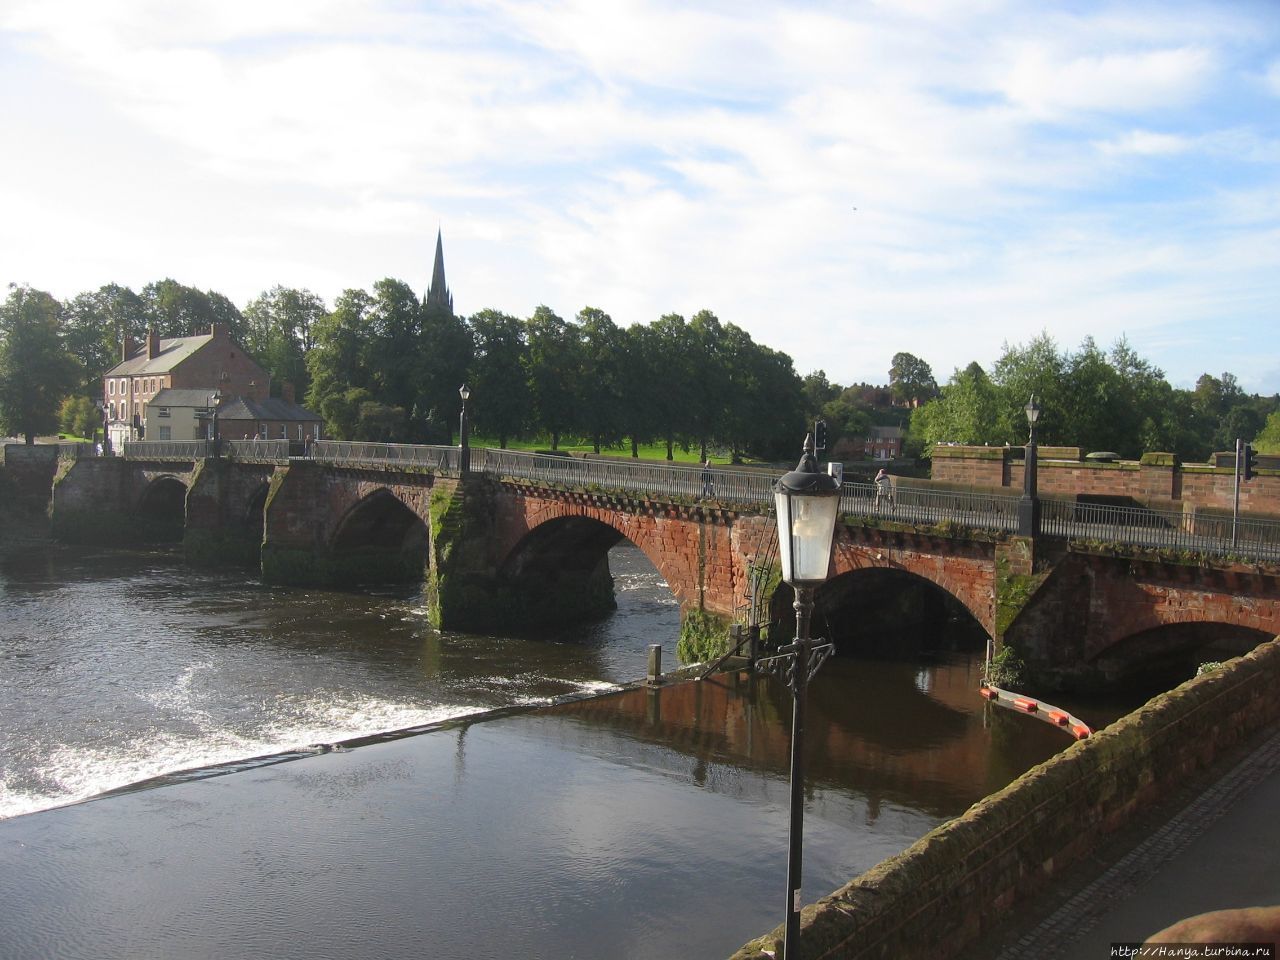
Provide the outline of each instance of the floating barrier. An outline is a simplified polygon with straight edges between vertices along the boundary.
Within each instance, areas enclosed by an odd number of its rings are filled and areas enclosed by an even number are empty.
[[[1082,740],[1090,736],[1093,732],[1090,726],[1068,712],[1057,707],[1022,695],[989,685],[982,685],[979,690],[980,695],[985,699],[997,705],[1033,716],[1066,730],[1077,740]]]

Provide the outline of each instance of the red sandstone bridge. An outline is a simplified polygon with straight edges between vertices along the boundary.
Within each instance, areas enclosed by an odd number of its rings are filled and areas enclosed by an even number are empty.
[[[475,447],[470,452],[470,471],[495,477],[545,482],[573,487],[686,499],[703,499],[767,512],[772,508],[774,473],[754,469],[715,468],[709,473],[699,466],[560,456]],[[1039,532],[1045,536],[1213,556],[1232,556],[1250,560],[1280,561],[1280,522],[1245,517],[1233,525],[1230,518],[1043,498]],[[878,500],[873,483],[844,483],[840,508],[845,515],[933,525],[950,524],[971,529],[1011,534],[1017,532],[1019,497],[933,488],[925,481],[913,481],[897,487],[892,502]],[[309,459],[347,467],[424,468],[455,474],[459,473],[459,447],[318,440],[306,453]],[[208,442],[139,441],[126,443],[125,458],[143,460],[196,460],[208,455]],[[287,464],[291,458],[289,441],[246,440],[222,443],[228,457],[245,462]]]
[[[120,539],[154,519],[170,518],[193,560],[235,558],[258,563],[266,581],[346,585],[384,578],[425,579],[432,620],[444,627],[485,631],[604,612],[613,603],[606,551],[624,537],[646,553],[679,600],[686,625],[721,631],[754,608],[768,621],[785,622],[791,596],[773,571],[772,472],[579,458],[477,448],[470,451],[470,470],[460,471],[459,448],[319,441],[302,457],[292,456],[287,441],[224,441],[218,458],[202,443],[127,443],[123,458],[85,458],[64,464],[54,485],[51,514],[57,535],[70,539]],[[883,595],[912,593],[905,606],[968,619],[997,643],[1012,642],[1039,669],[1066,679],[1116,679],[1160,663],[1231,656],[1277,634],[1280,600],[1274,563],[1280,560],[1280,523],[1251,519],[1232,527],[1227,519],[1042,499],[1040,532],[1034,539],[1016,535],[1019,497],[916,481],[898,486],[893,502],[877,502],[872,484],[845,483],[831,579],[818,594],[820,620],[838,642],[853,632],[866,604]]]

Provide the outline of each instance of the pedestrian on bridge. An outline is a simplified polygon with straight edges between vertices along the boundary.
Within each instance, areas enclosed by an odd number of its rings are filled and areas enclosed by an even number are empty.
[[[891,508],[893,505],[893,496],[891,479],[885,469],[881,468],[875,477],[876,493],[875,504],[878,509],[883,501],[886,501]]]
[[[714,494],[714,487],[711,469],[711,462],[708,457],[703,464],[702,483],[702,498],[711,498]]]

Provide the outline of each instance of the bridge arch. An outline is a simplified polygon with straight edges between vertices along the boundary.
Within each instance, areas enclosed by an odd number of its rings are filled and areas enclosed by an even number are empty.
[[[617,609],[608,558],[609,550],[623,540],[633,543],[669,584],[671,580],[658,561],[663,558],[650,537],[635,535],[644,528],[634,525],[609,521],[586,510],[565,510],[545,513],[507,552],[498,567],[498,591],[516,607],[514,621],[533,627],[598,619]]]
[[[835,642],[835,654],[877,658],[911,658],[935,652],[984,649],[989,636],[987,629],[962,600],[928,577],[906,568],[883,565],[868,565],[833,576],[816,591],[811,633]],[[794,631],[794,592],[785,582],[776,589],[770,604],[770,637],[790,637]]]
[[[182,540],[186,522],[186,502],[188,487],[184,480],[172,475],[162,474],[151,479],[141,491],[135,503],[133,512],[137,521],[137,529],[142,539],[150,541],[175,542]]]
[[[393,492],[385,487],[379,487],[352,504],[335,524],[329,546],[329,557],[338,582],[416,582],[424,578],[428,561],[428,530],[425,522]]]
[[[1153,694],[1167,690],[1195,676],[1200,665],[1207,662],[1222,661],[1246,654],[1262,643],[1273,638],[1274,632],[1251,626],[1201,619],[1189,619],[1178,622],[1166,622],[1131,634],[1113,643],[1091,660],[1089,666],[1100,673],[1104,681],[1115,686]]]

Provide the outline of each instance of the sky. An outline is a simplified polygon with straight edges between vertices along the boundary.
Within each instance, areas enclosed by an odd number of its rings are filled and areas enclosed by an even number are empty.
[[[606,310],[621,326],[707,309],[836,383],[886,382],[894,353],[907,350],[929,363],[940,384],[974,360],[989,368],[1004,348],[1046,333],[1067,351],[1091,337],[1105,350],[1121,338],[1183,388],[1203,373],[1233,372],[1246,392],[1280,393],[1280,2],[1006,2],[1002,0],[851,0],[842,3],[483,0],[0,0],[0,283],[28,284],[63,300],[112,282],[138,289],[165,277],[245,303],[276,285],[307,288],[331,305],[340,292],[394,276],[425,292],[439,229],[457,313],[493,308],[526,318],[542,303],[569,319],[586,305]]]

